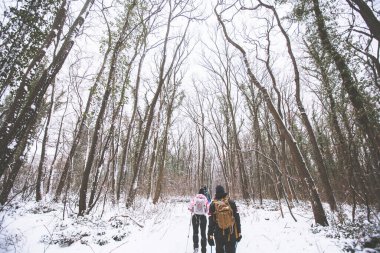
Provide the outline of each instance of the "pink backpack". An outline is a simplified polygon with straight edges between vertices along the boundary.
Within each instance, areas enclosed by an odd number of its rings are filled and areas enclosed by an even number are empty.
[[[207,215],[207,199],[204,195],[200,194],[197,194],[194,201],[194,208],[193,210],[194,214],[203,215]]]

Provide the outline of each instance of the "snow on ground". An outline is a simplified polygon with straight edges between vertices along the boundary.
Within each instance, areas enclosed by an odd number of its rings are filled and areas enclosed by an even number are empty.
[[[149,253],[153,252],[164,253],[192,253],[192,230],[189,225],[191,216],[187,209],[187,199],[173,199],[169,201],[155,205],[147,201],[136,204],[132,211],[121,207],[107,206],[103,211],[101,206],[88,216],[77,218],[74,209],[67,208],[69,214],[63,220],[63,206],[58,204],[44,203],[17,203],[0,214],[0,252],[15,252],[24,253],[47,252],[83,253],[87,252],[106,253],[123,253],[127,252],[140,253]],[[317,253],[326,252],[330,253],[343,252],[343,247],[350,244],[357,248],[355,252],[377,252],[357,246],[354,240],[344,239],[342,233],[333,226],[326,228],[315,226],[311,210],[305,204],[299,205],[292,210],[298,222],[293,220],[286,207],[283,207],[285,217],[283,219],[275,203],[267,200],[262,207],[255,204],[248,207],[238,202],[241,218],[243,238],[237,247],[237,253],[244,253],[261,252],[265,253],[278,252],[290,252],[294,253],[303,252]],[[329,216],[330,223],[334,223],[333,216]],[[211,252],[210,246],[206,249]]]

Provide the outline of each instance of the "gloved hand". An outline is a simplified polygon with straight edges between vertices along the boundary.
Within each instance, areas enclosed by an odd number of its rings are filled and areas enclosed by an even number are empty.
[[[209,235],[208,238],[208,243],[210,246],[214,246],[215,245],[214,238],[212,235]]]
[[[242,236],[239,232],[237,239],[236,238],[237,243],[238,241],[239,243],[242,238]]]

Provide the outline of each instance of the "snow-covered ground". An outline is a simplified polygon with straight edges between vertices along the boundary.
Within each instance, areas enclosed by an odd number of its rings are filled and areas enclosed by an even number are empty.
[[[153,252],[164,253],[192,253],[192,231],[189,226],[191,217],[187,208],[188,204],[185,199],[173,199],[164,203],[153,205],[147,201],[136,204],[132,211],[121,207],[106,206],[103,211],[101,206],[91,214],[85,217],[77,218],[74,211],[67,207],[65,216],[63,220],[63,206],[59,204],[43,203],[17,203],[0,214],[0,252],[16,252],[25,253],[48,252],[82,253],[86,252],[107,253],[149,253]],[[237,253],[306,252],[314,253],[329,252],[344,252],[343,248],[349,245],[356,247],[356,252],[376,252],[375,250],[365,249],[359,244],[357,239],[349,239],[339,227],[335,215],[329,215],[329,221],[332,225],[327,228],[315,226],[311,210],[305,204],[299,205],[292,210],[298,222],[293,220],[286,207],[283,207],[285,217],[283,219],[275,203],[267,200],[261,208],[256,204],[248,206],[238,202],[241,218],[243,238],[237,247]],[[379,233],[378,226],[363,223],[363,231],[358,231],[352,233],[364,233],[370,227]],[[352,226],[360,230],[360,226]],[[210,246],[206,249],[211,252]]]

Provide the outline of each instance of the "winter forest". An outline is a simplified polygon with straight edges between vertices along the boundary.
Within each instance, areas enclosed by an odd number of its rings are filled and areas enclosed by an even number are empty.
[[[305,222],[304,233],[337,240],[350,239],[349,243],[337,247],[336,251],[322,250],[307,252],[380,252],[380,0],[74,0],[1,0],[0,24],[0,252],[68,252],[72,245],[83,244],[85,248],[77,252],[117,252],[90,240],[90,225],[98,229],[102,220],[111,227],[125,230],[113,242],[123,244],[151,221],[153,225],[169,216],[183,215],[181,236],[177,235],[182,244],[172,251],[163,249],[155,252],[180,252],[191,251],[191,231],[189,241],[187,200],[206,184],[212,195],[216,185],[222,184],[231,197],[238,202],[242,218],[243,241],[236,252],[287,252],[283,249],[257,251],[247,241],[261,242],[250,232],[249,223],[253,232],[266,227],[258,221],[278,219],[278,226],[299,226]],[[19,229],[38,220],[16,224],[17,219],[54,214],[54,226],[45,225],[33,246],[29,251],[21,248],[27,234]],[[58,225],[70,227],[73,222],[89,230],[74,238],[59,232]],[[128,249],[120,252],[140,252],[137,245],[135,250]]]

